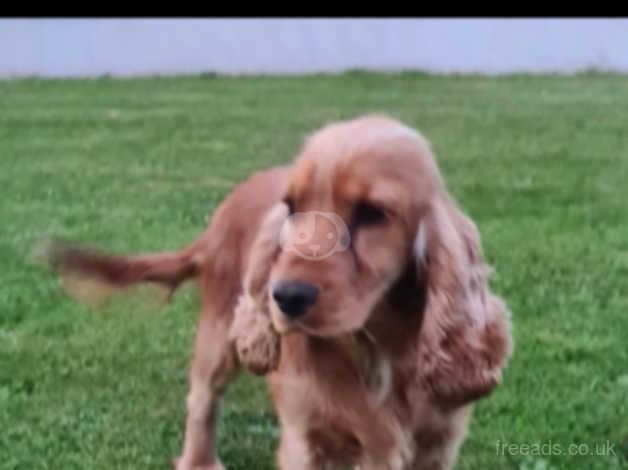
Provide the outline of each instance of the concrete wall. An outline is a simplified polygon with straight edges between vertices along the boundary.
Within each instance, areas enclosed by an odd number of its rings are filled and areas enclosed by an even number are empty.
[[[234,74],[335,72],[353,68],[381,70],[417,69],[435,72],[477,72],[493,74],[517,72],[570,72],[591,68],[628,72],[628,20],[593,19],[284,19],[4,19],[0,21],[0,76],[43,76],[47,77],[112,75],[117,76],[214,72]]]

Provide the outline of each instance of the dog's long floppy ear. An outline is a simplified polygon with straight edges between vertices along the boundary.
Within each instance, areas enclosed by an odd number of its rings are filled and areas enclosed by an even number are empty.
[[[510,315],[501,299],[491,293],[488,284],[488,267],[484,264],[479,234],[475,225],[456,205],[447,195],[438,195],[428,206],[418,228],[415,244],[415,257],[426,288],[425,308],[418,346],[422,381],[432,398],[443,406],[458,406],[488,395],[501,380],[501,372],[511,353]]]
[[[274,260],[281,248],[280,243],[280,235],[281,229],[288,216],[289,211],[287,205],[283,203],[278,203],[269,210],[259,228],[255,239],[251,247],[248,259],[247,270],[244,281],[244,290],[262,306],[265,302],[266,291],[269,274]]]
[[[235,312],[234,320],[230,328],[229,337],[233,341],[240,364],[255,374],[264,375],[277,368],[279,364],[281,343],[278,334],[274,329],[266,307],[268,294],[267,287],[269,274],[274,260],[280,249],[279,237],[281,229],[288,215],[288,209],[285,204],[279,203],[268,211],[257,230],[255,238],[249,251],[243,285],[244,293],[239,299]]]

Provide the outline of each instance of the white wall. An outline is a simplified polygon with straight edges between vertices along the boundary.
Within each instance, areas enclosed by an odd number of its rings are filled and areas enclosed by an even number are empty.
[[[323,71],[333,72],[354,68],[384,70],[417,69],[436,72],[480,72],[484,73],[537,72],[569,72],[590,68],[628,72],[628,20],[598,19],[516,19],[166,19],[128,20],[120,19],[2,19],[0,23],[0,76],[97,76],[107,74],[116,76],[212,72],[229,73],[303,73]]]

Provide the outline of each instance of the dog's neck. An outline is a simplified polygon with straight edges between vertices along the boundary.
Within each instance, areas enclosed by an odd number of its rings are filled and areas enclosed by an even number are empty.
[[[392,285],[379,303],[375,307],[371,316],[364,327],[384,352],[391,356],[402,356],[408,347],[413,347],[421,329],[426,296],[426,284],[424,278],[418,271],[414,262],[409,262],[401,275]]]

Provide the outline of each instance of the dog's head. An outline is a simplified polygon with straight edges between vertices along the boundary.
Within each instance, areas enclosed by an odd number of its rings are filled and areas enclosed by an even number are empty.
[[[369,116],[327,126],[309,138],[294,165],[283,200],[269,212],[253,248],[246,289],[266,301],[276,330],[283,334],[295,330],[311,335],[325,337],[339,336],[361,329],[382,304],[394,309],[414,310],[420,322],[416,345],[424,384],[449,403],[461,402],[485,395],[496,385],[511,348],[508,317],[502,301],[490,293],[477,228],[448,195],[427,142],[416,132],[395,120],[380,116]]]
[[[427,143],[419,134],[395,120],[380,116],[369,116],[327,126],[309,138],[294,165],[284,198],[285,212],[268,225],[276,237],[277,243],[266,285],[269,290],[270,311],[275,326],[281,333],[296,327],[312,335],[332,336],[358,329],[365,323],[373,309],[403,272],[416,244],[417,229],[430,201],[443,191],[441,179]]]

